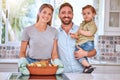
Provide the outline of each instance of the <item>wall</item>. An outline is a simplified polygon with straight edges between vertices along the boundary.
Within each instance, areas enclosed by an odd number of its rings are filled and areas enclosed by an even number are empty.
[[[120,65],[120,36],[98,36],[97,46],[96,51],[97,49],[97,54],[94,58],[95,60],[93,61],[99,61],[95,63],[106,64],[116,64]]]

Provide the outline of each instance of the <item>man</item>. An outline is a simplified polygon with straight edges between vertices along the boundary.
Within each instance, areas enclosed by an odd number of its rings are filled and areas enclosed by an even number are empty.
[[[81,72],[83,71],[83,67],[82,66],[76,59],[77,58],[81,58],[86,56],[87,57],[91,57],[96,55],[96,51],[95,49],[89,52],[87,52],[83,50],[80,48],[79,47],[79,51],[74,54],[75,45],[76,41],[75,43],[76,40],[72,38],[71,39],[70,33],[74,33],[78,30],[79,26],[75,25],[72,21],[73,17],[73,8],[69,3],[65,3],[61,5],[59,10],[59,14],[58,15],[60,19],[62,24],[61,25],[61,26],[58,31],[58,51],[60,58],[62,61],[64,65],[64,71],[65,73],[70,72]]]

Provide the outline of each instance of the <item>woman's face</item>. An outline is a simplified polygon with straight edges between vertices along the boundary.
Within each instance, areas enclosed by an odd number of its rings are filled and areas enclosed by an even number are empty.
[[[46,7],[46,8],[43,9],[39,14],[39,21],[43,23],[47,23],[46,24],[50,21],[51,21],[53,12],[51,9]]]

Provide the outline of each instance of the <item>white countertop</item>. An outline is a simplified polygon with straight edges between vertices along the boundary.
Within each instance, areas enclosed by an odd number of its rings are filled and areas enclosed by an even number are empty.
[[[99,73],[101,74],[95,73],[90,74],[80,73],[65,73],[65,74],[67,78],[67,80],[120,80],[120,74],[113,74],[115,73],[111,74],[107,74],[101,73],[103,74]],[[8,72],[4,73],[6,72],[2,73],[4,72],[0,72],[0,80],[9,80],[10,77],[12,73]],[[64,79],[59,79],[62,80]],[[28,77],[29,79],[29,76]]]
[[[9,76],[10,77],[12,73],[8,72],[0,72],[0,80],[9,80]]]
[[[0,59],[0,63],[17,63],[19,59]]]
[[[115,73],[111,74],[107,74],[101,73],[103,74],[99,73],[101,74],[95,73],[89,74],[85,74],[81,73],[83,74],[77,73],[65,73],[65,74],[69,79],[70,80],[120,80],[120,74],[113,74]]]

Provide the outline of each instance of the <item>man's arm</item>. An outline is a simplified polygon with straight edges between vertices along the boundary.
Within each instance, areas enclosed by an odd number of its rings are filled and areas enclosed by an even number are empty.
[[[92,57],[96,55],[96,49],[92,50],[88,52],[83,50],[84,49],[78,48],[79,50],[74,53],[76,54],[74,54],[76,58],[82,58],[86,56],[87,57]]]
[[[93,50],[88,52],[87,57],[92,57],[96,55],[96,49]]]

